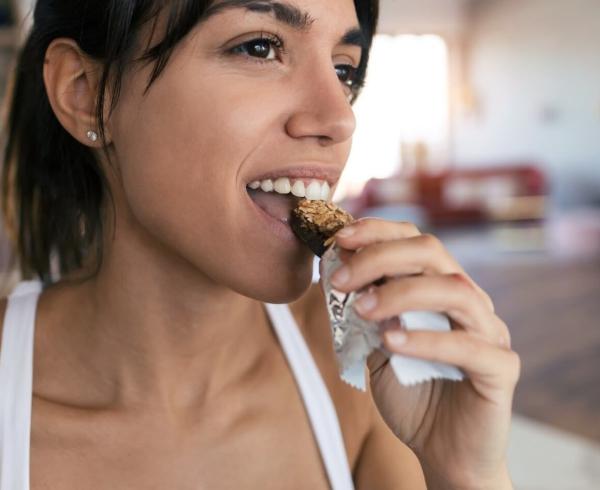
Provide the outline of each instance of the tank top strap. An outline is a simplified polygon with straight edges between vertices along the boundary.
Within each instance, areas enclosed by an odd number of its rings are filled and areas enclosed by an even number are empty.
[[[0,356],[0,490],[29,490],[30,440],[35,319],[38,299],[42,289],[41,281],[25,281],[18,284],[9,297],[5,315]],[[317,441],[332,490],[354,490],[352,478],[341,430],[333,402],[307,345],[287,305],[277,305],[265,304],[267,311],[297,384]]]
[[[335,407],[322,377],[312,355],[288,306],[284,305],[265,304],[271,322],[285,354],[297,384],[313,429],[314,433],[330,483],[332,490],[352,490],[354,486],[340,426]]]
[[[33,364],[35,320],[38,299],[42,289],[42,283],[38,281],[23,281],[17,285],[8,298],[3,327],[2,342],[0,352],[0,490],[29,490],[29,468],[32,392]]]

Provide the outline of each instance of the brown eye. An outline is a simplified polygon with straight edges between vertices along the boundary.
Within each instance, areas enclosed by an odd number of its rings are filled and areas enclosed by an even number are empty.
[[[352,89],[356,89],[362,87],[363,83],[358,74],[358,69],[351,65],[339,65],[335,67],[339,79],[347,86]]]
[[[271,61],[276,59],[276,55],[271,56],[271,52],[274,52],[276,48],[283,52],[283,43],[278,38],[263,37],[254,39],[241,44],[229,50],[233,54],[240,54],[252,58],[257,59],[257,61]]]
[[[266,59],[271,51],[271,44],[269,41],[261,40],[256,40],[245,44],[246,45],[241,45],[246,48],[247,55]]]
[[[347,65],[338,65],[337,67],[336,65],[336,70],[341,81],[347,83],[348,81],[352,81],[356,71],[353,66]]]

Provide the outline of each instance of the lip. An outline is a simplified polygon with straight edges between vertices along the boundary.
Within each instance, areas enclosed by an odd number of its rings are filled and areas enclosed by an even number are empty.
[[[327,182],[333,188],[339,180],[341,175],[342,169],[333,167],[329,163],[328,166],[298,166],[283,168],[278,168],[255,176],[248,180],[247,185],[253,182],[266,180],[268,179],[275,180],[282,177],[286,177],[294,179],[313,179]]]

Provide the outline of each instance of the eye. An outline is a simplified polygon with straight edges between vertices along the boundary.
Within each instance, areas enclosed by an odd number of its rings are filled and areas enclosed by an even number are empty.
[[[230,54],[240,54],[254,59],[259,62],[265,62],[277,60],[276,55],[275,48],[282,53],[284,52],[284,46],[282,41],[278,37],[261,34],[260,38],[253,39],[236,46],[230,50]]]
[[[356,80],[357,74],[357,69],[350,65],[337,65],[335,68],[339,79],[344,83],[351,86]]]
[[[241,56],[251,61],[262,63],[277,61],[277,51],[280,55],[286,53],[284,43],[280,37],[261,32],[260,37],[247,41],[232,48],[227,51],[229,54]],[[358,68],[351,65],[336,65],[335,69],[338,77],[348,91],[350,96],[355,95],[364,85],[364,78],[358,72]]]
[[[354,92],[357,91],[364,86],[365,80],[360,76],[358,72],[358,68],[351,65],[337,65],[335,68],[339,78],[341,82]]]

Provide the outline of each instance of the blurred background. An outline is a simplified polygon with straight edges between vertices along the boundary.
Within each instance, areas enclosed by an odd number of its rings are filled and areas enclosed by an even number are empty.
[[[366,87],[356,104],[357,129],[350,161],[335,198],[357,216],[374,216],[415,222],[422,230],[438,235],[470,274],[494,299],[498,314],[510,326],[515,350],[521,354],[523,369],[515,400],[515,415],[509,456],[517,490],[600,490],[600,0],[383,0],[379,33],[375,40]],[[4,94],[7,77],[32,0],[0,0],[0,91]],[[0,260],[7,259],[6,241],[0,241]]]
[[[600,0],[382,0],[380,35],[376,38],[365,90],[356,104],[357,131],[347,173],[336,197],[358,216],[376,216],[415,222],[421,229],[438,235],[474,279],[492,295],[499,316],[510,326],[515,350],[521,354],[523,369],[515,400],[515,417],[510,449],[511,470],[517,489],[561,490],[600,489]]]

